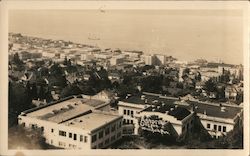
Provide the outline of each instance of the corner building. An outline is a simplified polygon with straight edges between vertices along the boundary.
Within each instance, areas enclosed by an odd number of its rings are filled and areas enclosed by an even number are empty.
[[[28,110],[21,113],[18,118],[18,123],[26,128],[35,129],[39,128],[42,131],[47,143],[54,146],[67,149],[98,149],[105,148],[109,146],[113,143],[121,138],[122,134],[122,117],[114,114],[108,111],[110,106],[108,100],[98,99],[94,97],[84,96],[73,96],[62,100],[39,107]]]

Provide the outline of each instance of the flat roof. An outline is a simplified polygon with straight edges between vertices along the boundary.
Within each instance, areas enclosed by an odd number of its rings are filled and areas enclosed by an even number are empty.
[[[86,130],[92,131],[99,128],[100,127],[117,119],[121,117],[121,116],[111,114],[102,112],[100,111],[94,111],[82,116],[69,120],[61,124],[63,124],[67,126],[79,128]]]
[[[46,107],[41,107],[41,108],[26,114],[27,116],[36,118],[40,119],[54,122],[59,123],[89,111],[100,105],[105,103],[105,101],[96,100],[96,99],[76,98],[72,98],[70,99],[53,104]]]
[[[121,101],[126,102],[131,104],[135,104],[150,105],[155,107],[150,107],[144,110],[147,111],[152,111],[154,108],[154,111],[166,113],[164,112],[169,111],[168,114],[173,116],[177,118],[177,119],[181,119],[189,114],[188,112],[192,110],[193,107],[196,107],[195,111],[198,113],[202,113],[206,112],[206,115],[209,116],[213,117],[226,118],[233,119],[236,115],[242,111],[242,108],[238,107],[235,107],[226,105],[226,106],[222,104],[222,105],[225,109],[224,113],[221,111],[221,107],[219,103],[215,103],[213,104],[201,102],[189,101],[184,101],[184,102],[177,99],[173,99],[165,98],[154,95],[143,94],[139,95],[137,95],[129,97]],[[177,110],[170,112],[171,108],[175,108]],[[142,95],[144,96],[144,100],[140,98]]]

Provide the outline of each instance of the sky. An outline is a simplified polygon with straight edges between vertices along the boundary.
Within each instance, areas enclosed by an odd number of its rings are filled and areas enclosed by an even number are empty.
[[[211,61],[216,61],[221,60],[226,63],[239,64],[243,64],[243,30],[242,13],[238,10],[107,10],[104,12],[97,10],[11,10],[9,13],[9,32],[21,33],[27,35],[52,39],[61,39],[86,44],[96,45],[102,48],[119,48],[125,50],[141,50],[146,54],[161,54],[170,55],[184,61],[190,61],[201,58]],[[91,40],[88,38],[98,38],[101,40]]]

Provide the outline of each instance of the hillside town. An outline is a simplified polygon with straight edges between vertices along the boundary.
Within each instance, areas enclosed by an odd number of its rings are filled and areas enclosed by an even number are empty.
[[[189,62],[179,60],[173,56],[162,54],[147,54],[142,51],[133,50],[113,49],[109,48],[103,49],[97,46],[74,43],[70,41],[46,39],[28,36],[17,33],[9,33],[9,64],[8,68],[9,84],[9,130],[24,127],[28,132],[37,131],[44,137],[44,142],[53,148],[74,149],[136,149],[143,148],[147,149],[160,148],[243,148],[243,85],[243,65],[228,64],[221,61],[213,62],[202,59]]]

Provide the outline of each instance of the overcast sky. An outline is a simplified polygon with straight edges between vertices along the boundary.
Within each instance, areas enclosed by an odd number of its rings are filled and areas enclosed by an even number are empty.
[[[29,35],[47,38],[69,40],[86,44],[98,45],[102,48],[114,48],[142,50],[146,53],[162,53],[166,55],[171,55],[181,60],[185,60],[189,61],[199,58],[203,58],[212,61],[218,61],[219,59],[227,63],[239,64],[243,62],[243,46],[242,29],[243,25],[242,20],[242,15],[240,11],[224,10],[134,10],[107,10],[103,12],[96,10],[38,10],[13,10],[9,12],[9,32],[18,32]],[[100,40],[89,40],[89,38],[100,38]]]

